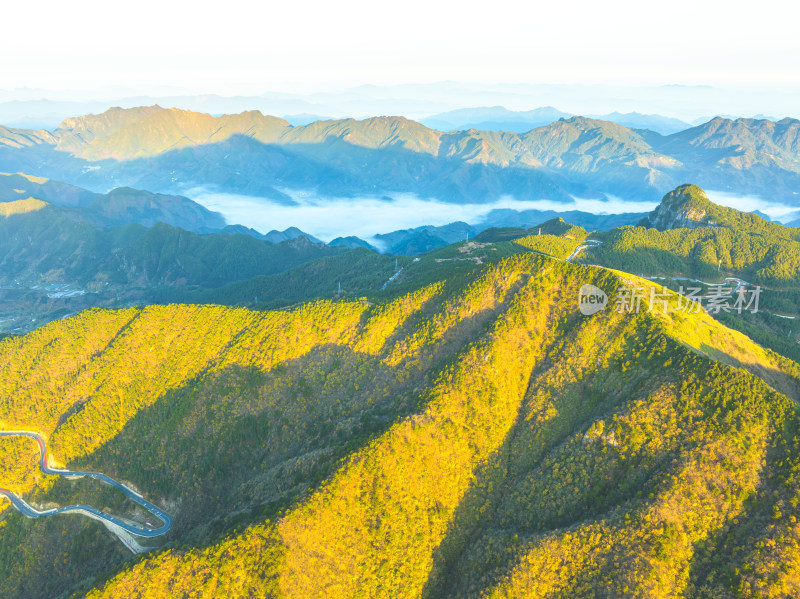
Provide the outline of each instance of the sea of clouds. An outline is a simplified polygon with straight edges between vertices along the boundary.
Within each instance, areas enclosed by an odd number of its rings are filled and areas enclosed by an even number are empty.
[[[294,200],[294,205],[281,204],[265,198],[225,193],[216,193],[199,188],[186,192],[189,197],[211,210],[221,213],[229,224],[240,224],[254,229],[262,233],[296,227],[327,242],[337,237],[353,235],[368,240],[377,234],[426,225],[439,226],[458,221],[479,224],[494,209],[571,211],[576,210],[598,214],[640,213],[652,211],[658,203],[627,200],[612,196],[605,200],[574,197],[572,202],[545,200],[516,200],[509,196],[493,202],[481,204],[454,204],[403,193],[391,194],[390,198],[368,197],[341,198],[323,197],[308,191],[281,189]],[[799,209],[763,200],[754,196],[740,196],[723,192],[707,191],[712,201],[746,211],[759,210],[774,219],[787,218]]]

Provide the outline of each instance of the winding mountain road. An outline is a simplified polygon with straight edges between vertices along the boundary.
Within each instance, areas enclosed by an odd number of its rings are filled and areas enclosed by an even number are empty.
[[[128,487],[101,473],[81,472],[49,468],[47,461],[47,450],[46,443],[43,437],[37,433],[28,431],[0,431],[0,437],[25,437],[33,439],[38,443],[40,455],[39,465],[44,474],[58,475],[70,478],[91,478],[105,483],[118,489],[127,497],[151,513],[163,523],[159,528],[152,528],[125,520],[105,513],[90,505],[80,504],[40,511],[32,507],[20,497],[9,490],[0,488],[0,494],[6,496],[18,511],[29,518],[37,518],[66,513],[79,513],[104,522],[111,529],[120,529],[135,536],[151,538],[163,535],[171,529],[172,519],[170,515],[146,500],[139,494]]]
[[[570,262],[574,259],[585,249],[591,247],[595,247],[602,244],[602,242],[597,240],[589,240],[587,239],[576,247],[574,251],[563,261]]]
[[[686,281],[700,283],[709,287],[720,287],[732,282],[736,283],[735,287],[730,291],[729,295],[732,295],[736,293],[743,287],[749,285],[749,283],[736,277],[726,277],[722,283],[715,283],[687,277],[673,277],[651,276],[646,276],[642,275],[642,277],[651,280],[665,280]]]

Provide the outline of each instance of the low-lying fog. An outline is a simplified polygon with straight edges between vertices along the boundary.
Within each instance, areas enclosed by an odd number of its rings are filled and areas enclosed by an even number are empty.
[[[783,222],[800,218],[800,207],[796,206],[790,206],[783,204],[765,200],[757,196],[749,195],[740,195],[727,192],[711,190],[705,190],[710,200],[720,205],[731,207],[746,212],[759,211],[767,215],[773,220]]]
[[[598,214],[640,213],[650,211],[658,204],[654,202],[629,201],[613,197],[606,201],[593,199],[576,198],[568,203],[547,200],[519,201],[509,197],[487,204],[453,204],[431,199],[422,199],[413,194],[392,194],[391,200],[373,197],[339,198],[320,197],[308,192],[282,190],[292,196],[297,205],[283,205],[264,198],[224,193],[212,193],[200,188],[187,192],[189,197],[211,210],[221,213],[230,224],[240,224],[264,233],[294,226],[327,242],[337,237],[353,235],[368,240],[377,234],[426,225],[440,226],[457,221],[463,221],[473,225],[481,223],[491,211],[496,209],[569,211],[576,210]],[[766,202],[757,198],[708,191],[709,196],[713,201],[747,211],[760,210],[776,219],[798,209]]]

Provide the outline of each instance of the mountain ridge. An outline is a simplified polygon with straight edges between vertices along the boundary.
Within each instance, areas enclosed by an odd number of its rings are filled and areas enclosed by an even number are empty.
[[[134,223],[149,227],[159,222],[200,233],[208,233],[222,230],[226,225],[225,219],[220,215],[183,196],[158,194],[147,191],[125,187],[117,187],[104,194],[97,193],[59,181],[20,173],[0,173],[0,203],[12,201],[26,195],[33,197],[52,205],[66,208],[61,214],[102,227],[111,227]]]
[[[0,138],[9,157],[63,172],[62,180],[91,187],[110,182],[174,193],[182,187],[207,185],[235,191],[279,196],[276,187],[315,189],[336,194],[388,193],[399,189],[459,202],[501,197],[567,199],[570,194],[644,196],[660,195],[689,179],[706,188],[766,195],[767,190],[788,203],[797,204],[796,187],[800,179],[800,121],[788,118],[777,121],[715,118],[711,122],[666,136],[585,117],[571,117],[520,134],[472,130],[444,133],[402,117],[326,120],[295,127],[283,120],[254,111],[221,116],[155,107],[122,110],[64,121],[70,128],[48,133],[3,129]],[[383,163],[390,154],[394,167],[390,169]],[[463,183],[471,177],[481,188]]]
[[[463,280],[452,279],[448,271],[387,303],[318,302],[283,311],[262,313],[217,307],[162,306],[120,311],[94,311],[53,324],[26,337],[0,340],[0,382],[11,401],[0,406],[0,421],[39,423],[59,458],[135,482],[175,514],[173,543],[127,563],[95,523],[30,524],[12,512],[0,529],[2,540],[17,540],[25,559],[0,556],[0,588],[11,597],[34,599],[67,592],[78,598],[184,596],[389,597],[579,596],[597,589],[619,596],[746,597],[749,589],[767,588],[773,595],[792,594],[800,584],[791,566],[799,534],[791,519],[791,502],[800,495],[796,450],[800,425],[793,403],[754,374],[771,369],[797,385],[800,369],[713,322],[707,315],[602,312],[588,318],[578,314],[578,289],[589,282],[608,293],[637,282],[605,270],[524,254],[482,266]],[[64,485],[26,479],[11,459],[0,463],[34,498],[52,501],[73,493]],[[62,555],[62,568],[24,581],[53,555]],[[86,559],[72,546],[76,537],[96,551]],[[35,368],[34,356],[51,364],[55,379]],[[44,404],[29,399],[47,386],[55,390]],[[742,365],[739,351],[757,361]]]
[[[500,106],[487,106],[483,107],[463,108],[422,118],[418,120],[429,127],[443,131],[474,129],[483,130],[502,130],[517,133],[524,133],[535,128],[548,125],[560,119],[567,119],[577,115],[559,110],[550,105],[526,111],[513,111]],[[668,135],[691,127],[691,125],[678,119],[655,114],[644,114],[636,112],[621,113],[613,112],[606,114],[590,114],[589,118],[613,122],[634,129],[647,129],[662,135]]]

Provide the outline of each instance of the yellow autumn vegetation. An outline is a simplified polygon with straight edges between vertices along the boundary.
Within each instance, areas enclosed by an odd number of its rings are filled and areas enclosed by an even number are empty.
[[[794,515],[800,495],[799,425],[793,404],[782,389],[800,382],[795,366],[725,332],[700,333],[704,318],[665,320],[652,313],[619,314],[610,309],[586,318],[577,311],[578,288],[589,282],[611,293],[624,282],[614,273],[525,253],[485,266],[457,287],[437,281],[380,306],[361,301],[317,302],[284,311],[263,313],[209,306],[162,306],[116,312],[94,311],[44,327],[25,337],[0,340],[0,419],[5,427],[37,428],[49,437],[58,460],[101,470],[132,483],[176,515],[171,545],[132,561],[93,568],[89,561],[78,576],[68,540],[47,541],[65,552],[58,584],[77,598],[222,597],[350,598],[419,597],[719,597],[792,596],[798,586],[798,528]],[[2,444],[6,456],[20,456],[1,473],[7,484],[33,497],[57,499],[61,482],[46,484],[30,474],[30,451]],[[20,597],[18,578],[44,567],[30,546],[23,565],[0,551],[0,591]],[[37,526],[12,515],[0,532],[0,548],[10,539],[39,538]],[[103,578],[84,582],[90,570]]]

